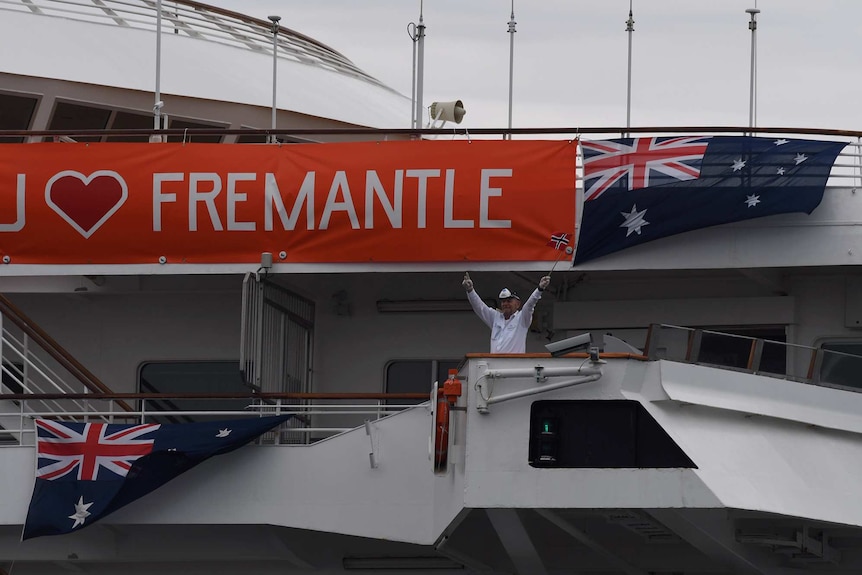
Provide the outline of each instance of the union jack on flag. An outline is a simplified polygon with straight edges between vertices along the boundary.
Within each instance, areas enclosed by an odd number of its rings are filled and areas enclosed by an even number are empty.
[[[93,481],[104,478],[105,473],[124,478],[135,460],[152,452],[154,440],[150,435],[160,428],[159,424],[146,424],[130,426],[99,423],[67,423],[37,419],[37,478],[53,480],[66,476],[71,480]]]
[[[567,233],[563,232],[557,232],[552,234],[549,241],[545,244],[558,250],[564,249],[565,247],[569,245],[571,235]]]
[[[292,415],[273,416],[174,424],[116,424],[67,422],[36,420],[37,440],[37,466],[35,483],[22,536],[23,541],[34,537],[63,534],[82,529],[156,489],[210,457],[230,452],[251,442],[262,434],[291,419]]]
[[[670,137],[632,138],[581,142],[584,159],[584,201],[593,200],[610,189],[632,190],[676,182],[696,179],[700,176],[701,165],[710,137],[693,136]]]

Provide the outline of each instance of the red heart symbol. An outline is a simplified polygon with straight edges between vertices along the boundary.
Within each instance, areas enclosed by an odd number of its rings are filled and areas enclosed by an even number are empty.
[[[125,201],[128,195],[127,186],[122,177],[114,171],[100,170],[87,176],[75,171],[67,170],[56,174],[46,184],[46,203],[59,215],[87,239],[114,214]]]

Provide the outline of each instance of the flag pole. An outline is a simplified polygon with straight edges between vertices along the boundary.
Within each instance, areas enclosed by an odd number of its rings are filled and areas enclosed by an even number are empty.
[[[756,36],[757,24],[756,15],[761,11],[756,8],[746,9],[746,13],[750,14],[749,28],[751,31],[751,52],[750,75],[750,95],[749,118],[749,127],[753,130],[748,134],[754,136],[753,128],[756,121]]]
[[[632,34],[634,30],[634,24],[632,6],[632,0],[630,0],[630,7],[628,20],[626,22],[626,30],[628,34],[628,59],[627,82],[627,96],[626,119],[626,129],[630,128],[631,104],[631,88],[632,66]],[[624,137],[629,137],[629,132],[627,131]]]
[[[513,72],[514,50],[514,35],[516,31],[516,24],[514,14],[514,0],[511,1],[511,13],[510,20],[508,24],[508,32],[510,36],[509,74],[508,110],[508,127],[509,131],[505,138],[511,140],[512,119],[513,97]]]
[[[557,257],[551,269],[547,275],[550,276],[554,270],[557,264],[562,257],[563,253],[570,255],[574,252],[571,247],[567,246],[564,250],[557,250],[560,252]]]
[[[424,125],[424,110],[423,106],[424,78],[424,51],[425,29],[423,9],[423,1],[420,0],[420,11],[419,22],[416,28],[417,55],[416,80],[415,91],[416,95],[415,108],[415,124],[417,129],[422,129]]]

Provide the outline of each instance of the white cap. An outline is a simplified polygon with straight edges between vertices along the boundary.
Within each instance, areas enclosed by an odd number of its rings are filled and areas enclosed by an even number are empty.
[[[507,299],[512,298],[516,299],[520,301],[519,297],[516,293],[512,291],[507,288],[503,288],[499,294],[499,299]]]

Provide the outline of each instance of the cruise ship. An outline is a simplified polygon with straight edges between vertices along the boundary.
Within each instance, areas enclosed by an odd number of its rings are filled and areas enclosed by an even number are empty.
[[[584,239],[584,139],[607,141],[622,136],[620,127],[537,130],[458,131],[444,142],[435,130],[409,126],[415,104],[319,41],[273,23],[186,0],[5,0],[0,3],[0,41],[7,48],[40,45],[0,60],[0,432],[0,574],[444,573],[629,575],[850,574],[862,573],[862,379],[862,281],[860,132],[770,128],[756,134],[779,141],[813,140],[842,143],[815,210],[723,223],[658,239],[575,263]],[[95,522],[70,503],[68,533],[22,539],[37,472],[37,422],[185,425],[274,414],[294,416],[246,446],[208,460]],[[552,278],[535,308],[523,354],[488,354],[489,330],[473,313],[461,283],[467,271],[486,304],[496,307],[503,287],[527,299],[545,274]],[[693,134],[678,128],[630,128],[635,138],[736,137],[744,128],[718,127]],[[502,211],[505,192],[522,200],[539,189],[544,200]],[[658,224],[643,215],[626,229],[635,238]]]

